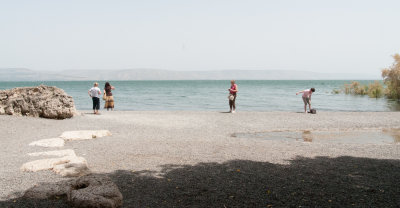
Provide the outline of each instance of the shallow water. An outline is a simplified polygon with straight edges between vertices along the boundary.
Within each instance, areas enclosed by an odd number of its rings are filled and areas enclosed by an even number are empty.
[[[298,112],[303,111],[303,102],[300,95],[296,96],[296,92],[313,87],[317,89],[312,98],[313,107],[320,111],[399,111],[400,107],[397,103],[383,98],[379,99],[370,98],[367,96],[357,96],[341,94],[332,94],[333,89],[338,89],[351,81],[334,80],[242,80],[236,81],[239,87],[239,91],[236,103],[239,111],[285,111]],[[111,84],[117,88],[113,93],[115,101],[116,110],[187,110],[210,111],[226,111],[228,107],[228,89],[230,85],[229,81],[219,80],[215,81],[210,80],[206,81],[111,81]],[[17,87],[32,86],[43,84],[54,86],[64,89],[67,93],[73,97],[78,110],[89,110],[92,106],[88,91],[94,81],[58,81],[56,82],[0,82],[0,89],[8,89]],[[359,81],[365,85],[374,81]],[[101,89],[105,82],[100,82]],[[103,106],[105,101],[101,101]]]
[[[324,143],[333,143],[356,144],[400,144],[400,129],[386,129],[384,130],[365,130],[343,131],[276,131],[270,132],[248,133],[236,133],[232,135],[232,137],[243,138],[249,138],[271,140],[278,141],[301,142]]]

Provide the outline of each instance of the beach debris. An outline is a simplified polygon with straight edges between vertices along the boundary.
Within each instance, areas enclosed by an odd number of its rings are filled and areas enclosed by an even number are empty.
[[[123,203],[123,197],[117,185],[107,176],[91,174],[89,175],[83,176],[76,179],[68,180],[55,183],[43,183],[35,186],[27,190],[24,194],[23,198],[40,199],[53,199],[55,198],[65,200],[71,207],[93,207],[116,208],[121,207]]]
[[[59,137],[67,141],[78,140],[85,140],[103,137],[112,135],[110,131],[106,130],[84,130],[80,131],[69,131],[63,132],[61,136]]]
[[[59,88],[49,86],[42,85],[35,87],[27,87],[17,88],[6,90],[0,90],[0,115],[5,115],[3,114],[12,115],[39,117],[53,119],[64,119],[73,117],[77,112],[75,107],[73,98],[65,93],[65,91]]]
[[[52,138],[50,139],[44,139],[36,141],[33,142],[28,145],[33,146],[50,147],[60,147],[64,146],[65,143],[64,139],[58,138]]]
[[[82,157],[72,156],[64,156],[66,157],[54,158],[42,159],[29,162],[22,165],[20,169],[27,172],[35,172],[45,170],[52,170],[56,173],[66,177],[73,177],[85,175],[90,173],[90,170],[88,169],[86,160]]]
[[[112,182],[110,178],[106,176],[96,175],[88,175],[79,178],[71,184],[71,188],[67,194],[67,199],[72,206],[77,207],[98,207],[111,208],[122,207],[123,197],[116,184]]]

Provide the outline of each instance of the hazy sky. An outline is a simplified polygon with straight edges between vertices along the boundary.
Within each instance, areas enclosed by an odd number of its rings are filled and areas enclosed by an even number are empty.
[[[29,0],[25,1],[13,0],[8,1],[0,0],[0,68],[9,67],[22,67],[37,70],[87,69],[155,68],[177,70],[253,69],[284,70],[305,70],[325,72],[345,72],[379,74],[380,69],[393,63],[391,55],[400,52],[400,0],[212,0],[144,0],[138,1],[62,0]]]

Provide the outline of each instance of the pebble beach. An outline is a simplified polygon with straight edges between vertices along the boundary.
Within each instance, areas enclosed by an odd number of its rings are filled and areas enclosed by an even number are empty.
[[[308,207],[369,206],[395,207],[400,205],[400,189],[396,184],[400,184],[400,142],[394,134],[392,143],[311,142],[298,139],[292,141],[250,137],[234,137],[237,133],[250,134],[265,132],[311,132],[315,131],[334,132],[377,131],[400,128],[400,112],[319,112],[315,115],[291,112],[240,112],[233,114],[223,112],[177,111],[120,111],[110,112],[102,111],[100,116],[85,111],[70,119],[54,120],[26,117],[0,116],[0,142],[2,149],[0,156],[2,167],[0,171],[0,207],[40,206],[45,207],[69,207],[63,201],[56,199],[48,200],[23,199],[23,193],[30,188],[67,179],[50,171],[26,172],[19,170],[22,164],[42,157],[31,158],[28,153],[51,150],[45,147],[35,147],[27,145],[37,140],[57,137],[66,131],[93,130],[107,130],[111,132],[111,136],[87,140],[66,142],[65,146],[51,149],[56,150],[71,149],[87,160],[88,166],[93,173],[109,176],[119,188],[124,198],[123,207],[292,207],[304,206]]]

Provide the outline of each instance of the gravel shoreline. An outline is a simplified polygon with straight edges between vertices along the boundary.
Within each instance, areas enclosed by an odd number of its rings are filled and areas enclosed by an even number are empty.
[[[315,115],[285,112],[240,112],[233,114],[217,112],[163,111],[125,111],[104,112],[100,115],[95,115],[85,112],[80,116],[64,120],[52,120],[24,117],[0,116],[1,130],[0,143],[3,150],[0,154],[3,166],[0,170],[0,207],[18,207],[40,205],[44,207],[67,207],[62,200],[28,200],[20,198],[24,191],[42,183],[54,183],[65,179],[49,171],[29,173],[18,170],[23,163],[36,159],[28,156],[30,152],[48,151],[48,148],[27,146],[31,142],[60,136],[62,132],[74,130],[110,130],[113,136],[91,140],[67,142],[65,146],[57,149],[72,149],[87,160],[90,169],[97,174],[109,175],[119,187],[124,196],[124,207],[261,207],[303,206],[310,207],[323,206],[370,206],[393,207],[400,206],[400,188],[395,184],[400,184],[400,144],[370,144],[324,143],[276,141],[253,138],[237,138],[230,136],[235,133],[247,133],[288,130],[293,131],[346,131],[368,129],[400,128],[400,112],[319,112]]]

